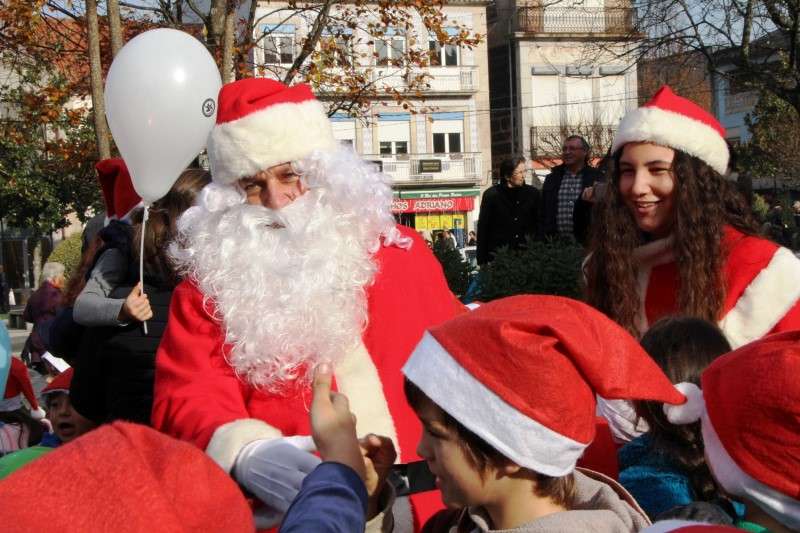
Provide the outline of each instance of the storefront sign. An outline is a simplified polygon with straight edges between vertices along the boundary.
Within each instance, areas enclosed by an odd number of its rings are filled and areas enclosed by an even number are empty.
[[[435,198],[429,199],[397,198],[393,200],[392,207],[392,211],[396,213],[413,213],[436,212],[468,212],[473,210],[474,206],[474,197],[458,197],[454,198]]]
[[[443,189],[421,190],[410,190],[394,191],[395,199],[415,199],[422,198],[426,199],[437,198],[454,198],[476,196],[480,196],[480,189],[473,189],[465,188],[463,189]]]
[[[423,159],[419,161],[419,173],[437,173],[442,171],[442,161],[439,159]]]

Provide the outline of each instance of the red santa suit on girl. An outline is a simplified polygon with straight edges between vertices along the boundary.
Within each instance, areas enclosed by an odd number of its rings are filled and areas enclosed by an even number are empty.
[[[220,92],[218,117],[208,148],[214,181],[178,222],[179,235],[171,251],[184,280],[173,293],[168,324],[157,354],[153,423],[159,430],[196,444],[273,510],[285,511],[284,504],[259,489],[294,467],[294,458],[272,458],[263,450],[284,436],[309,435],[309,371],[321,359],[334,362],[337,389],[348,395],[360,435],[373,433],[390,436],[399,447],[402,462],[416,460],[415,447],[422,428],[404,398],[401,367],[426,329],[464,310],[447,287],[440,265],[416,232],[396,225],[390,211],[391,189],[384,176],[348,148],[338,147],[323,108],[306,85],[288,87],[267,79],[250,79],[227,84]],[[279,210],[248,204],[236,181],[290,160],[309,190]],[[413,502],[422,520],[437,507],[429,495]],[[298,468],[277,481],[296,486],[311,465]],[[397,526],[411,529],[408,503]]]
[[[718,324],[734,349],[773,333],[800,329],[800,260],[791,251],[765,239],[744,234],[731,226],[724,226],[722,240],[724,259],[725,298]],[[726,131],[715,118],[691,101],[674,94],[668,87],[664,87],[644,106],[627,114],[620,124],[611,149],[612,154],[630,142],[650,142],[680,150],[701,159],[723,176],[727,171],[730,153],[724,137]],[[640,331],[645,332],[652,323],[663,317],[680,313],[677,301],[679,274],[672,247],[673,239],[668,237],[645,244],[634,251],[641,304],[637,324]],[[615,437],[621,441],[628,441],[648,429],[627,402],[600,402],[598,410],[608,419]]]
[[[746,235],[732,227],[725,226],[722,247],[725,255],[724,274],[726,289],[724,304],[719,325],[734,349],[772,333],[800,329],[800,262],[791,251],[765,239]],[[645,331],[648,325],[662,317],[679,313],[677,298],[679,275],[668,239],[651,242],[638,249],[640,292],[644,297],[640,317],[640,324]]]

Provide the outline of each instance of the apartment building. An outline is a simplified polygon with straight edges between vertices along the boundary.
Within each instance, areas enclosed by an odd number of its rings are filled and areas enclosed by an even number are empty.
[[[492,92],[492,152],[496,167],[502,158],[521,154],[532,160],[535,171],[541,177],[554,165],[559,163],[563,138],[573,133],[582,135],[592,144],[594,157],[602,157],[609,147],[618,123],[626,111],[637,107],[637,68],[633,58],[625,54],[640,37],[635,28],[635,11],[628,0],[497,0],[495,9],[491,10],[489,37]]]
[[[411,16],[412,31],[383,25],[378,38],[369,34],[369,19],[354,28],[326,28],[322,33],[337,41],[334,46],[350,55],[369,76],[375,96],[367,110],[356,113],[335,112],[331,117],[337,139],[353,147],[364,159],[375,161],[391,179],[395,195],[393,210],[398,221],[427,234],[451,228],[462,243],[467,230],[475,228],[481,188],[489,183],[491,155],[489,119],[489,74],[486,35],[486,2],[482,0],[451,0],[444,4],[444,31],[449,34],[464,27],[485,37],[478,46],[471,48],[444,44],[434,35],[429,35],[419,16]],[[254,35],[258,43],[253,58],[256,75],[282,78],[299,52],[299,47],[314,22],[298,10],[281,9],[275,2],[260,2],[256,18],[261,21]],[[421,89],[409,90],[409,71],[394,62],[410,48],[429,54],[431,65],[423,70],[429,77]],[[315,88],[320,100],[333,104],[336,94],[327,92],[324,86]],[[413,104],[406,109],[391,96],[391,90],[403,93]]]

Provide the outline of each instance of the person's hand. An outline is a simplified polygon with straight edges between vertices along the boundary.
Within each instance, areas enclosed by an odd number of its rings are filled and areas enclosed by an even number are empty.
[[[350,412],[348,399],[345,395],[331,391],[332,375],[331,364],[325,363],[316,366],[313,383],[313,397],[311,405],[311,422],[312,436],[320,456],[323,460],[339,462],[352,468],[361,478],[365,480],[365,465],[356,434],[355,416]]]
[[[367,518],[370,519],[377,514],[380,494],[392,466],[397,458],[397,453],[391,438],[370,434],[359,441],[364,459],[366,473],[364,478],[368,496],[368,509]]]
[[[142,283],[140,281],[132,290],[126,298],[121,309],[119,319],[122,321],[128,321],[135,320],[141,322],[145,322],[153,317],[153,313],[150,305],[148,296],[143,291]]]
[[[249,444],[240,452],[233,469],[233,475],[238,482],[275,513],[270,513],[278,522],[298,493],[305,478],[321,461],[314,455],[293,445],[289,440],[278,438],[269,440],[260,440]]]
[[[587,202],[594,202],[594,188],[593,186],[589,186],[584,189],[581,194],[581,199]]]

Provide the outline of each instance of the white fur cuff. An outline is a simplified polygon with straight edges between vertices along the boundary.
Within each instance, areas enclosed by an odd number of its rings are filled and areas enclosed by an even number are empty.
[[[241,449],[251,442],[262,439],[273,439],[283,436],[279,430],[258,419],[239,419],[220,426],[215,430],[205,450],[208,455],[224,470],[230,473]]]

